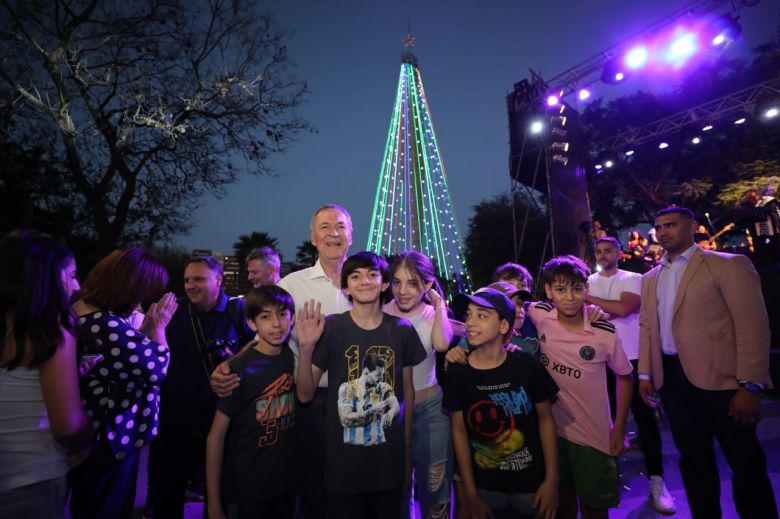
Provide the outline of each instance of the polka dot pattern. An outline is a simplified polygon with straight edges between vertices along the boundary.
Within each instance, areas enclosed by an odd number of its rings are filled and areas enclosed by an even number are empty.
[[[149,443],[157,434],[160,386],[166,374],[170,354],[167,346],[152,341],[139,331],[132,328],[122,317],[109,312],[97,312],[79,317],[77,322],[81,334],[90,337],[104,358],[81,379],[81,391],[85,407],[97,434],[97,440],[104,438],[111,447],[117,460],[125,459],[129,454]]]

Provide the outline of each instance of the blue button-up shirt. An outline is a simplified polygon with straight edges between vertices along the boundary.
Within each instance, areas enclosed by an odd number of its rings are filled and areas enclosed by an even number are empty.
[[[672,323],[676,296],[679,283],[687,266],[697,247],[693,245],[670,262],[667,252],[663,257],[660,264],[661,270],[657,279],[656,289],[657,293],[657,308],[659,319],[661,343],[663,353],[676,356],[677,350],[672,331]]]

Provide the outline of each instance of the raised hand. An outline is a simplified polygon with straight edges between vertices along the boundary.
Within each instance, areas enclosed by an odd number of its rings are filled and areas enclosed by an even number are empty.
[[[159,301],[150,305],[145,317],[145,326],[156,328],[163,328],[167,326],[174,314],[178,306],[176,301],[176,297],[171,291],[162,296]]]
[[[321,304],[313,299],[306,302],[298,312],[296,323],[299,350],[303,352],[312,351],[317,342],[323,333],[325,320],[324,316],[321,312]]]

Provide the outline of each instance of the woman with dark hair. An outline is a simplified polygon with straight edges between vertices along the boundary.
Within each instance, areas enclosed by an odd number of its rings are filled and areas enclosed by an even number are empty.
[[[34,231],[23,230],[10,233],[0,241],[0,331],[3,339],[0,355],[0,517],[62,518],[64,514],[68,457],[74,462],[91,441],[89,422],[80,401],[77,368],[76,342],[69,300],[71,290],[78,286],[68,267],[75,269],[73,253],[65,246],[49,237]]]
[[[103,358],[81,379],[81,393],[96,436],[91,455],[84,464],[70,472],[72,492],[70,507],[73,518],[127,518],[132,514],[141,448],[149,443],[157,433],[160,386],[166,374],[169,358],[165,329],[177,306],[173,293],[165,293],[157,303],[151,303],[140,328],[134,328],[128,319],[138,305],[149,303],[163,294],[168,282],[168,273],[160,262],[141,248],[116,249],[94,266],[84,283],[79,300],[73,306],[77,316],[80,347],[87,354],[100,354]]]

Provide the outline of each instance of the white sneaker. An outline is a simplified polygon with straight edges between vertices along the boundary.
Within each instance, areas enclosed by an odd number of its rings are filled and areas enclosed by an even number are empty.
[[[670,494],[661,476],[651,476],[649,481],[650,489],[650,493],[655,510],[664,514],[674,514],[677,510],[673,498]]]

